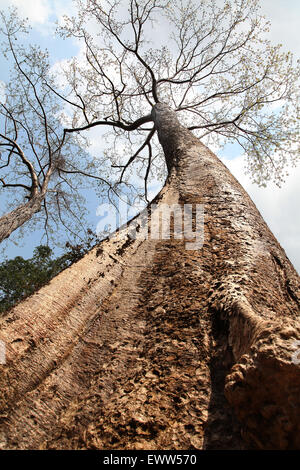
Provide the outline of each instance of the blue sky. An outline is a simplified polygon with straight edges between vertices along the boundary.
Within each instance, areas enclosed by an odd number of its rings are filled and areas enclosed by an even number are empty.
[[[280,189],[271,183],[265,188],[259,188],[251,183],[250,178],[245,174],[243,157],[238,146],[228,146],[218,154],[248,192],[296,268],[300,273],[300,221],[299,212],[300,190],[300,167],[291,169],[290,175]],[[69,41],[60,40],[54,37],[55,21],[60,20],[63,14],[70,14],[72,10],[72,0],[0,0],[0,8],[3,9],[9,6],[17,6],[21,14],[28,17],[33,27],[30,40],[39,44],[43,48],[47,47],[53,62],[58,61],[76,54],[77,50],[76,45]],[[271,22],[270,38],[275,43],[282,43],[284,49],[292,51],[296,56],[300,58],[300,42],[299,38],[300,20],[300,0],[261,0],[262,11]],[[19,255],[30,257],[34,248],[42,240],[39,232],[25,235],[22,246],[16,246],[12,240],[4,243],[5,256],[9,258]],[[91,228],[95,230],[99,218],[95,215],[98,204],[96,197],[92,197],[89,201],[87,209],[90,213],[89,219]],[[7,81],[7,63],[0,56],[0,80]]]

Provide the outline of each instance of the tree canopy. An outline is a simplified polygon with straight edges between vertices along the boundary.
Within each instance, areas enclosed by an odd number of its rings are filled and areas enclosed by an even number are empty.
[[[262,184],[269,180],[281,181],[288,158],[295,162],[299,154],[298,139],[298,127],[299,93],[298,88],[299,68],[293,66],[292,54],[281,52],[281,45],[272,45],[267,36],[269,22],[259,13],[259,2],[255,0],[209,1],[203,0],[196,2],[184,1],[111,1],[101,2],[94,0],[85,1],[77,0],[77,17],[66,18],[59,32],[65,37],[78,38],[82,48],[81,56],[66,63],[65,74],[68,85],[68,100],[74,101],[72,121],[78,124],[68,131],[82,130],[101,125],[108,127],[115,137],[112,161],[114,166],[120,165],[120,181],[132,162],[142,161],[142,170],[147,180],[153,156],[154,128],[144,124],[151,121],[150,111],[154,103],[161,102],[169,104],[178,114],[180,121],[208,143],[238,142],[245,151],[249,169],[257,183]],[[127,144],[134,139],[135,151]],[[136,138],[128,135],[132,130]],[[80,92],[80,102],[75,97]]]
[[[179,120],[209,146],[237,142],[244,150],[249,172],[257,184],[266,184],[269,180],[282,183],[288,162],[296,165],[299,155],[298,133],[299,91],[299,68],[294,63],[292,54],[283,52],[280,45],[272,45],[268,38],[268,22],[260,13],[258,0],[200,0],[196,2],[165,0],[105,0],[75,0],[76,16],[65,17],[57,32],[65,39],[76,40],[80,50],[77,56],[50,68],[48,56],[37,47],[25,48],[14,41],[26,28],[13,12],[10,17],[2,14],[7,53],[14,57],[14,70],[1,105],[3,130],[0,135],[1,154],[2,190],[9,188],[20,189],[22,197],[30,198],[35,190],[48,192],[42,203],[45,229],[49,221],[71,227],[77,217],[80,221],[78,202],[80,195],[79,189],[88,177],[111,196],[123,193],[148,200],[147,191],[150,178],[164,178],[166,172],[151,113],[154,103],[167,103],[178,115]],[[99,138],[107,144],[101,155],[94,159],[89,153],[88,130],[99,128]],[[71,214],[71,223],[64,222],[62,212]]]
[[[28,259],[18,256],[13,259],[5,261],[0,264],[0,314],[8,310],[19,301],[27,297],[46,284],[55,276],[64,269],[68,267],[73,263],[77,261],[95,245],[96,239],[94,234],[88,229],[88,236],[83,243],[75,245],[67,243],[63,254],[58,257],[53,257],[53,251],[46,245],[40,245],[35,248],[32,257]]]
[[[24,37],[30,31],[25,21],[18,18],[15,9],[6,15],[1,11],[1,32],[4,39],[2,44],[4,53],[12,65],[9,80],[2,91],[0,107],[0,188],[2,199],[8,210],[19,208],[21,213],[19,226],[28,221],[22,219],[26,202],[38,202],[29,215],[29,220],[43,228],[46,236],[46,242],[57,239],[57,233],[61,233],[61,228],[73,234],[76,239],[83,239],[87,234],[87,228],[83,222],[86,209],[82,189],[105,184],[92,160],[74,135],[67,134],[60,119],[61,103],[51,89],[53,85],[49,55],[47,51],[42,51],[39,46],[23,45]],[[1,224],[6,228],[8,217],[1,217],[0,222],[0,233],[2,241]],[[9,214],[16,219],[16,210]]]

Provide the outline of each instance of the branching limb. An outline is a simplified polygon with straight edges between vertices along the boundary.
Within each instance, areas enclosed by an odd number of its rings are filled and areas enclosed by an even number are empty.
[[[119,183],[121,183],[123,179],[124,174],[126,170],[129,166],[136,158],[140,153],[150,142],[155,132],[155,128],[154,126],[143,143],[135,153],[135,154],[130,157],[130,158],[124,166],[116,165],[112,165],[112,167],[114,167],[123,168],[119,181]]]
[[[100,125],[106,125],[121,129],[127,131],[132,131],[137,129],[144,124],[153,120],[151,114],[147,114],[149,115],[143,116],[144,117],[138,119],[134,122],[130,124],[125,124],[119,121],[112,121],[104,120],[96,121],[85,126],[74,128],[65,129],[64,132],[66,133],[70,133],[83,131]]]
[[[144,181],[145,199],[147,203],[149,203],[148,196],[147,188],[148,178],[151,166],[152,160],[152,149],[150,141],[147,143],[148,149],[148,160]]]

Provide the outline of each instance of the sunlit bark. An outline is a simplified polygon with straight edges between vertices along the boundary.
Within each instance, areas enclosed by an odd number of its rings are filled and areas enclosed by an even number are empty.
[[[299,449],[299,422],[295,410],[299,408],[300,384],[299,365],[295,359],[296,346],[300,339],[299,320],[299,277],[247,194],[216,156],[177,121],[176,115],[168,107],[157,104],[152,115],[168,164],[169,176],[165,186],[155,201],[159,210],[165,204],[203,204],[205,213],[204,244],[201,249],[187,250],[185,239],[130,239],[124,227],[75,264],[60,274],[38,292],[18,305],[2,320],[0,338],[6,345],[7,365],[1,366],[1,444],[3,448],[102,449],[239,449],[247,448],[284,449]]]

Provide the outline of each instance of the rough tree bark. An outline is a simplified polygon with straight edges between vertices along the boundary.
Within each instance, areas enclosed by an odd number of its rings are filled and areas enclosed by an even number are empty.
[[[296,349],[300,338],[299,317],[299,277],[247,194],[218,158],[178,122],[174,113],[166,106],[157,104],[152,113],[170,173],[166,185],[155,200],[158,209],[163,204],[203,204],[205,212],[204,245],[200,250],[187,250],[183,239],[130,239],[122,228],[32,296],[19,304],[2,320],[0,339],[6,343],[7,363],[1,366],[1,447],[8,449],[78,449],[238,449],[251,448],[272,449],[294,449],[300,447],[300,431],[296,413],[300,403],[300,375]]]
[[[41,205],[45,197],[45,193],[38,193],[31,197],[30,200],[25,203],[21,204],[15,209],[10,212],[3,215],[0,219],[0,243],[5,239],[9,237],[13,232],[24,224],[32,218],[34,214],[41,210]]]

